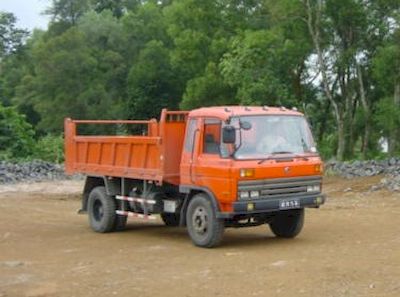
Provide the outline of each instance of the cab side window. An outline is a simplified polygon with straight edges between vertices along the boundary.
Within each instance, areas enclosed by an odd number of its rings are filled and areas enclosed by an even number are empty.
[[[213,119],[206,119],[204,123],[203,147],[203,153],[208,154],[218,154],[220,153],[221,129],[221,121]]]

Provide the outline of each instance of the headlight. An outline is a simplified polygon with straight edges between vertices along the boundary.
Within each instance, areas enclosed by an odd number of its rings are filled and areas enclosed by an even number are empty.
[[[259,191],[251,191],[250,193],[250,197],[253,198],[258,198],[260,195]]]
[[[320,192],[321,188],[320,189],[320,185],[309,185],[311,186],[307,186],[307,192]]]
[[[239,195],[239,199],[243,200],[252,199],[256,199],[260,197],[260,192],[258,191],[252,190],[254,191],[240,191],[238,195]]]
[[[249,192],[245,191],[241,191],[240,193],[239,191],[239,198],[242,199],[249,199]]]

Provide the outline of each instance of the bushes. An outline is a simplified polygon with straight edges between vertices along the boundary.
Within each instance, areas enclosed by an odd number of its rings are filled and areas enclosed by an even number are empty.
[[[33,154],[33,158],[54,163],[62,163],[64,160],[64,141],[62,135],[53,135],[49,134],[41,138],[36,142],[35,147]]]
[[[24,115],[19,114],[15,108],[11,107],[5,107],[0,104],[0,160],[6,160],[25,159],[32,155],[34,144],[34,131],[31,125],[26,120]]]
[[[54,163],[60,163],[64,161],[63,144],[63,137],[60,135],[48,135],[36,140],[33,128],[26,120],[24,115],[20,114],[14,107],[5,107],[0,104],[0,160],[23,161],[38,159]]]

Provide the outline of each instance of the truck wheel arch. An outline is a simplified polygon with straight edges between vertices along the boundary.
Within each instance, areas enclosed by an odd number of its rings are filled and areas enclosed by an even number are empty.
[[[81,211],[82,211],[86,212],[87,210],[89,194],[94,188],[99,186],[103,186],[107,189],[106,190],[107,195],[112,196],[118,195],[120,191],[120,184],[119,179],[115,178],[116,179],[109,179],[108,177],[104,176],[87,176],[85,182],[82,199],[82,207]]]
[[[179,191],[184,194],[186,194],[186,197],[182,208],[181,211],[180,226],[185,226],[186,224],[186,213],[188,205],[190,201],[196,194],[203,193],[207,195],[218,215],[219,211],[220,213],[220,208],[217,200],[215,196],[212,191],[205,187],[193,186],[179,186]]]

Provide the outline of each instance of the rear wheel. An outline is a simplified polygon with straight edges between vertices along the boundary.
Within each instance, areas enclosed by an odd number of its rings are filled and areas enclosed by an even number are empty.
[[[174,227],[179,226],[180,221],[180,217],[178,214],[172,213],[161,213],[161,217],[166,226]]]
[[[118,230],[121,230],[125,228],[127,217],[125,216],[118,216],[116,213],[116,203],[113,197],[107,195],[105,187],[101,186],[96,187],[90,192],[88,200],[88,207],[89,223],[92,229],[97,232],[101,233],[105,233]]]
[[[186,214],[187,229],[192,241],[196,246],[209,248],[217,246],[221,242],[224,231],[224,221],[216,218],[216,210],[207,195],[203,194],[197,194],[190,200]]]
[[[289,238],[293,238],[297,236],[301,232],[304,222],[304,209],[296,209],[283,211],[278,212],[276,216],[270,224],[269,223],[270,228],[275,235],[279,237]]]

